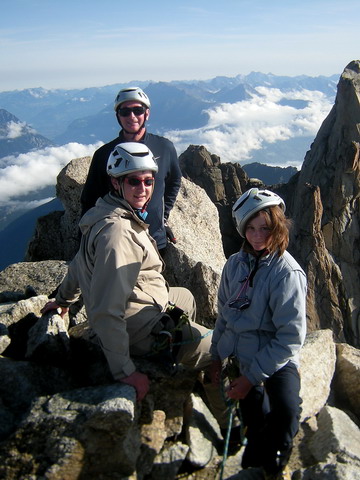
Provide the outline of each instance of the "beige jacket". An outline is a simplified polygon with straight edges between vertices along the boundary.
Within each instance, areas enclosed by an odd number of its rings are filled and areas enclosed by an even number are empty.
[[[155,242],[148,233],[148,225],[139,219],[124,200],[109,193],[83,216],[79,224],[82,234],[81,244],[78,253],[70,265],[66,276],[59,289],[56,300],[60,306],[69,306],[82,294],[90,325],[97,334],[115,380],[120,379],[134,372],[135,368],[129,354],[129,346],[146,338],[161,317],[168,304],[168,287],[162,275],[163,263],[158,253]]]

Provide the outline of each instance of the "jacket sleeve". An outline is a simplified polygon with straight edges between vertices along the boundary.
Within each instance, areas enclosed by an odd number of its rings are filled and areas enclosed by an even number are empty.
[[[269,307],[272,312],[272,320],[276,330],[274,336],[270,342],[255,355],[249,369],[245,374],[253,384],[258,384],[267,379],[278,370],[287,364],[291,358],[297,355],[304,342],[306,333],[306,278],[304,273],[299,270],[295,270],[282,277],[278,282],[273,283],[270,298]]]
[[[103,146],[94,153],[90,166],[86,181],[83,188],[81,196],[81,206],[82,208],[81,215],[84,215],[88,210],[94,206],[98,198],[102,197],[109,192],[110,187],[109,178],[106,172],[106,167],[109,154],[107,153],[108,149]]]
[[[217,344],[226,327],[226,321],[222,314],[222,310],[225,303],[229,297],[229,290],[228,273],[229,259],[224,267],[221,277],[218,294],[218,313],[212,337],[212,341],[210,351],[213,360],[219,359],[219,355],[217,349]]]
[[[70,264],[66,275],[59,288],[55,299],[57,304],[62,307],[68,307],[79,299],[81,292],[79,286],[77,271],[77,254]]]
[[[130,357],[129,350],[129,338],[125,316],[126,309],[129,298],[133,293],[142,263],[143,250],[133,239],[130,232],[120,232],[115,230],[110,233],[103,232],[96,240],[93,272],[90,290],[90,305],[91,317],[90,322],[91,326],[98,336],[103,350],[114,378],[118,380],[133,373],[136,369]]]
[[[168,219],[170,212],[173,207],[181,185],[181,179],[182,175],[179,164],[177,153],[173,144],[169,140],[168,144],[169,154],[169,170],[166,178],[164,196],[164,216],[165,220]]]

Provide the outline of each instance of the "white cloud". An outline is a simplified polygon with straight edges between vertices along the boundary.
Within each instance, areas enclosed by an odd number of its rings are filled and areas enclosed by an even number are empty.
[[[203,145],[212,153],[220,156],[222,162],[239,162],[243,164],[251,161],[252,151],[262,149],[264,144],[288,140],[297,137],[310,137],[314,138],[322,123],[332,107],[331,101],[322,92],[305,90],[286,92],[277,89],[257,87],[258,96],[254,95],[250,100],[229,104],[223,104],[207,111],[209,118],[208,124],[204,127],[197,129],[181,131],[172,131],[165,133],[176,145],[178,152],[183,152],[191,144]],[[298,109],[291,105],[293,101],[303,101],[303,108]],[[277,165],[286,165],[286,159],[279,158]],[[287,100],[290,105],[285,105]]]
[[[0,139],[13,139],[17,138],[21,136],[27,131],[27,127],[25,122],[21,122],[9,121],[6,125],[6,127],[2,129],[3,135],[0,135]]]
[[[26,201],[26,202],[19,200],[10,200],[10,201],[6,203],[7,211],[8,212],[12,213],[17,211],[18,209],[22,213],[26,210],[31,210],[51,201],[55,197],[48,197],[38,200]]]
[[[79,158],[86,156],[91,156],[101,143],[90,145],[84,145],[77,143],[70,143],[59,147],[51,147],[16,156],[8,156],[0,160],[0,206],[7,204],[12,198],[22,196],[41,189],[48,186],[55,185],[57,176],[63,167],[67,165],[72,159]]]
[[[2,135],[0,133],[0,140],[11,140],[22,136],[31,133],[36,135],[36,130],[31,127],[24,122],[19,122],[21,121],[16,122],[12,120],[7,122],[5,126],[1,129]]]
[[[19,137],[23,135],[23,131],[26,127],[26,123],[24,122],[19,122],[19,123],[12,121],[11,121],[7,124],[8,132],[8,137],[9,139],[13,139]]]

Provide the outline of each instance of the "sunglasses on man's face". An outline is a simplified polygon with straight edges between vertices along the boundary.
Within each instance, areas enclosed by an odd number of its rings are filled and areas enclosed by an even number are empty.
[[[141,179],[137,177],[125,177],[125,181],[131,186],[138,186],[143,183],[146,187],[149,187],[153,185],[154,183],[154,178],[149,178]]]
[[[131,113],[134,113],[134,115],[139,116],[143,115],[145,113],[146,109],[145,107],[141,106],[136,106],[134,107],[122,107],[118,109],[119,115],[125,117],[130,116]]]

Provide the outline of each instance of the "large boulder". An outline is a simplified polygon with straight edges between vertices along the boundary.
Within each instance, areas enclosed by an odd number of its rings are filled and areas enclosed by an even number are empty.
[[[61,260],[59,261],[55,260],[53,261],[21,262],[16,264],[12,264],[0,272],[0,303],[4,303],[10,301],[16,301],[27,298],[34,295],[48,295],[52,293],[61,282],[66,274],[67,270],[67,263]]]
[[[245,172],[238,163],[221,163],[219,156],[212,154],[203,146],[190,145],[185,152],[180,155],[179,160],[184,177],[190,180],[205,190],[209,197],[216,206],[218,210],[220,218],[220,229],[222,237],[224,252],[227,257],[238,250],[241,243],[241,239],[234,225],[231,208],[239,196],[251,185],[250,180]]]
[[[86,180],[91,161],[91,157],[82,157],[71,161],[61,170],[57,178],[56,192],[65,210],[51,213],[38,219],[34,235],[29,244],[25,257],[25,261],[58,260],[71,260],[76,253],[79,246],[80,233],[78,227],[78,223],[81,216],[81,204],[80,199],[83,186]]]
[[[166,269],[164,275],[170,285],[186,287],[192,292],[196,300],[198,321],[208,327],[213,327],[217,312],[217,293],[222,269],[226,260],[223,252],[219,224],[219,217],[215,206],[201,188],[184,178],[178,197],[169,217],[169,223],[177,239],[177,243],[169,245],[165,254]]]
[[[336,396],[343,406],[354,414],[360,419],[360,350],[349,345],[345,344],[337,344],[337,358],[336,375],[334,383],[334,388]]]
[[[320,330],[318,331],[310,332],[307,336],[303,347],[300,353],[300,362],[301,390],[302,405],[301,422],[317,415],[329,399],[332,381],[334,376],[336,363],[336,350],[332,330]]]

